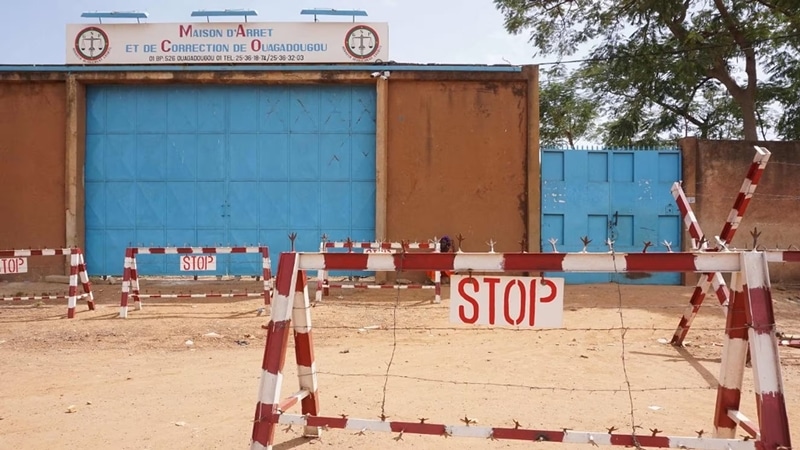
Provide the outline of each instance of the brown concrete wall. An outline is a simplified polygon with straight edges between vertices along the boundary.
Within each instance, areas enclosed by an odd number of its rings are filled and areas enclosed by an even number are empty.
[[[521,239],[525,238],[528,206],[527,185],[527,83],[523,81],[501,83],[468,81],[389,81],[388,109],[388,179],[387,240],[425,240],[437,236],[462,234],[466,238],[462,245],[464,251],[488,251],[487,240],[497,240],[496,251],[519,251]]]
[[[64,83],[0,83],[0,191],[0,248],[61,247],[65,245],[65,134],[66,92]],[[29,259],[30,271],[33,275],[63,273],[65,260],[59,257],[37,257]],[[0,275],[1,280],[11,277]]]
[[[689,138],[680,141],[683,155],[684,188],[688,197],[695,197],[696,202],[693,206],[701,227],[706,234],[712,237],[719,234],[728,216],[755,154],[754,145],[764,146],[772,153],[769,161],[732,243],[735,248],[754,248],[751,233],[756,226],[761,234],[758,243],[768,248],[786,248],[792,245],[800,247],[800,213],[798,209],[800,200],[800,142],[767,142],[751,143],[740,141],[708,141]],[[800,265],[784,264],[770,264],[772,282],[800,283]],[[688,248],[691,242],[685,234],[684,249]]]

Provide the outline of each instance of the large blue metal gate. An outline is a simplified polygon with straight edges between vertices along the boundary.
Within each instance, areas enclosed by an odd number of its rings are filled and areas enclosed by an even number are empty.
[[[582,251],[581,237],[588,236],[591,242],[586,250],[596,252],[609,251],[605,241],[612,238],[616,252],[643,252],[644,242],[652,242],[649,252],[667,251],[662,242],[671,242],[674,249],[680,249],[681,223],[679,212],[670,192],[671,185],[680,179],[681,163],[679,150],[564,150],[544,149],[541,158],[542,197],[541,201],[542,221],[541,235],[543,252],[553,251],[549,239],[558,239],[557,246],[559,252]],[[680,274],[666,273],[595,274],[591,273],[551,273],[550,276],[564,276],[569,283],[615,282],[637,284],[680,284]]]
[[[336,239],[374,240],[375,188],[375,87],[356,86],[88,86],[87,93],[85,196],[87,262],[94,274],[120,275],[126,245],[164,246],[201,245],[268,245],[273,256],[289,249],[288,232],[298,232],[296,245],[299,250],[316,251],[323,232]],[[221,258],[216,274],[257,274],[261,263],[256,254]],[[144,274],[178,274],[177,259],[162,256],[139,259],[139,269]]]

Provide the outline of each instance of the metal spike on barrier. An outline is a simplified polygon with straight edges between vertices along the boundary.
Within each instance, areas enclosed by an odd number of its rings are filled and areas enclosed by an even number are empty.
[[[553,253],[558,253],[558,251],[556,245],[558,241],[559,240],[555,238],[551,238],[547,241],[551,244]]]
[[[487,243],[487,244],[489,247],[490,248],[489,253],[495,253],[494,247],[496,243],[497,242],[492,239],[490,239]]]
[[[348,236],[345,241],[345,245],[344,243],[345,248],[347,248],[348,253],[352,253],[353,242],[349,236]]]
[[[517,242],[520,244],[520,252],[523,253],[527,253],[527,240],[524,238]]]
[[[297,232],[293,232],[288,235],[289,241],[290,239],[291,250],[289,251],[294,252],[295,252],[295,240],[297,236]]]
[[[725,251],[730,251],[730,250],[724,240],[722,240],[719,236],[715,236],[715,239],[718,247],[721,248]]]
[[[763,233],[758,231],[757,227],[754,227],[753,231],[750,232],[751,237],[752,235],[753,241],[753,248],[756,249],[758,245],[758,241],[759,237]]]
[[[672,243],[668,241],[664,240],[662,243],[667,249],[669,253],[671,253],[673,252],[672,247]]]
[[[651,243],[653,242],[647,241],[646,241],[643,243],[644,247],[642,253],[647,253],[647,249],[654,244]]]
[[[588,246],[592,241],[588,236],[584,236],[580,238],[582,242],[583,246],[581,253],[587,253],[587,250]]]
[[[457,253],[462,253],[462,243],[466,238],[460,233],[456,235],[457,245],[457,250],[456,248]]]

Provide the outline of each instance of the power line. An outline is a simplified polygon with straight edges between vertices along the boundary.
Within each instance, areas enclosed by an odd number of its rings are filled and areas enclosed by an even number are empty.
[[[564,60],[546,61],[533,64],[540,66],[571,64],[587,62],[602,62],[623,59],[635,59],[650,56],[655,56],[678,55],[698,51],[716,49],[721,48],[738,47],[737,43],[729,43],[725,44],[712,44],[697,46],[690,48],[679,49],[654,52],[642,52],[625,55],[619,55],[604,57],[592,57]],[[761,44],[772,41],[777,41],[800,37],[800,32],[782,35],[778,35],[767,38],[754,40],[751,45]]]

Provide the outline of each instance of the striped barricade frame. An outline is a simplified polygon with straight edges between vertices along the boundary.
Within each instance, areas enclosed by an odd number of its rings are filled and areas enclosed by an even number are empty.
[[[95,310],[94,298],[87,270],[83,250],[77,247],[70,248],[40,249],[28,249],[0,250],[0,259],[19,258],[26,258],[32,256],[68,256],[70,266],[68,295],[17,296],[0,298],[5,301],[48,300],[67,299],[67,318],[74,318],[78,299],[86,298],[89,310]],[[83,288],[83,293],[78,295],[78,283],[79,279]]]
[[[125,255],[119,317],[125,319],[128,315],[128,308],[129,298],[133,299],[135,310],[141,310],[141,298],[223,298],[246,297],[264,297],[265,306],[270,303],[273,283],[271,271],[271,265],[268,248],[264,246],[250,247],[130,247],[125,250]],[[144,294],[140,292],[139,276],[137,266],[136,256],[142,254],[185,255],[220,254],[261,254],[262,268],[263,288],[262,292],[246,293],[208,293],[186,294]]]

